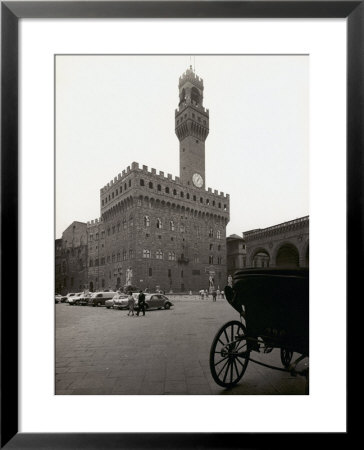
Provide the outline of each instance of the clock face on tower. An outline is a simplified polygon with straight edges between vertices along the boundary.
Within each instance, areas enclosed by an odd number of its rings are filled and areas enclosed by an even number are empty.
[[[198,173],[195,173],[192,178],[192,180],[195,186],[199,188],[201,188],[203,185],[203,180],[202,176]]]

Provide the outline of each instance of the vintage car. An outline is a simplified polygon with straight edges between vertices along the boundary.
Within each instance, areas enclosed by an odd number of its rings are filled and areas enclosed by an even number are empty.
[[[111,306],[115,309],[128,309],[128,295],[124,293],[119,293],[115,295],[113,299],[113,306]],[[132,294],[135,300],[136,303],[139,295],[137,292],[132,293]]]
[[[73,304],[76,305],[82,305],[87,304],[89,299],[90,299],[91,295],[92,294],[85,292],[87,293],[81,293],[80,295],[73,297]]]
[[[68,304],[71,306],[76,305],[77,303],[83,295],[82,291],[81,293],[77,293],[73,295],[68,298]]]
[[[169,299],[169,298],[162,294],[157,292],[155,293],[145,293],[145,309],[169,309],[173,304]],[[118,299],[118,303],[113,305],[115,309],[128,309],[128,298]],[[133,296],[135,300],[135,309],[138,309],[138,301],[139,293],[134,291]]]
[[[168,298],[168,297],[163,294],[159,293],[147,293],[149,294],[145,294],[145,297],[146,309],[159,309],[163,308],[166,309],[171,309],[169,308],[174,305],[172,303]],[[136,303],[136,308],[137,306],[137,301]]]
[[[65,297],[65,298],[64,302],[67,303],[69,303],[69,299],[78,294],[76,293],[68,293]]]
[[[92,293],[88,301],[88,305],[93,306],[105,306],[105,302],[110,299],[111,299],[115,296],[116,292],[110,291],[101,291],[103,292],[98,292]]]

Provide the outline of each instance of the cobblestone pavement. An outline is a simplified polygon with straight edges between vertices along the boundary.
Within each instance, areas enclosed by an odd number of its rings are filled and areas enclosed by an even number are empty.
[[[175,297],[169,295],[175,306],[169,310],[160,310],[148,311],[145,317],[127,316],[127,311],[112,310],[104,307],[72,306],[65,304],[56,304],[56,363],[55,392],[59,395],[75,394],[80,395],[150,395],[177,394],[208,395],[303,395],[305,391],[305,378],[300,376],[293,377],[288,373],[266,368],[250,362],[244,375],[237,386],[229,390],[222,388],[215,383],[210,373],[209,364],[209,353],[212,340],[220,327],[229,320],[239,320],[239,316],[225,300],[200,300],[197,296]],[[266,363],[282,367],[278,349],[268,354],[254,354],[255,358]]]

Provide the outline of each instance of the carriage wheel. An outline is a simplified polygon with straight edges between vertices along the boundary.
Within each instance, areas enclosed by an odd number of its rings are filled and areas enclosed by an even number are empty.
[[[291,362],[293,354],[293,352],[289,350],[282,348],[281,347],[280,353],[281,361],[284,367],[287,368],[288,368]]]
[[[249,352],[247,349],[247,342],[245,338],[240,339],[247,334],[245,327],[238,321],[230,321],[223,326],[217,333],[212,343],[210,351],[210,368],[213,379],[219,385],[223,387],[231,387],[240,381],[247,367],[249,360]],[[243,355],[237,355],[242,352],[247,352]]]

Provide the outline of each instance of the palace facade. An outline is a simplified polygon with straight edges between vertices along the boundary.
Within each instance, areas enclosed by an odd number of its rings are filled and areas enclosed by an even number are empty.
[[[62,242],[57,242],[56,261],[56,286],[61,292],[78,291],[87,288],[93,291],[101,289],[115,289],[130,285],[143,289],[179,292],[204,289],[222,288],[226,283],[226,226],[229,221],[229,195],[206,187],[205,180],[205,142],[209,132],[209,110],[203,106],[203,80],[190,68],[180,77],[178,87],[179,91],[178,106],[175,112],[175,132],[179,141],[180,174],[176,177],[134,162],[100,189],[100,217],[87,223],[73,222],[62,235]],[[85,228],[86,250],[85,274],[76,277],[68,272],[62,260],[62,251],[69,255],[84,255],[84,242],[72,241],[72,232],[77,228]],[[57,281],[57,269],[60,274]]]

